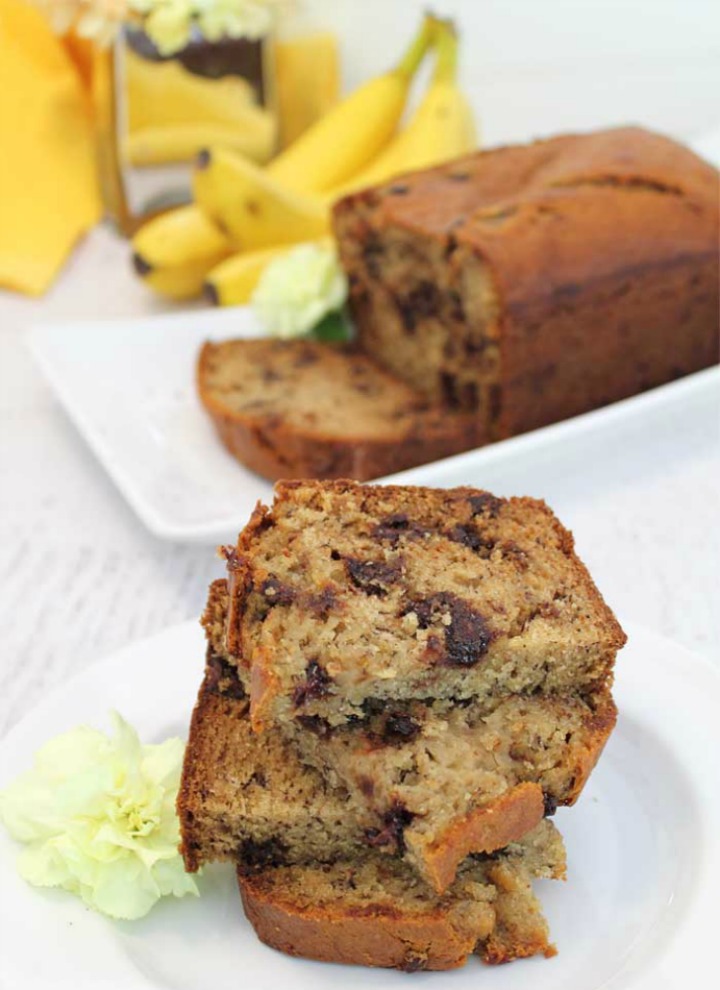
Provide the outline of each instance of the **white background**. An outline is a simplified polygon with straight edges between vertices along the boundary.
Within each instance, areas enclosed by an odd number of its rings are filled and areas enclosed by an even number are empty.
[[[163,308],[129,273],[127,245],[100,228],[81,245],[54,290],[40,302],[0,292],[0,674],[0,733],[14,723],[47,689],[114,648],[199,613],[209,579],[221,572],[212,549],[165,544],[146,533],[94,460],[39,375],[22,341],[32,321],[149,313]],[[559,130],[633,121],[688,138],[720,124],[720,4],[706,0],[629,0],[467,0],[435,4],[438,12],[455,14],[463,33],[463,79],[481,116],[486,144],[527,138]],[[709,654],[718,651],[718,473],[706,446],[656,471],[650,483],[623,466],[621,499],[616,478],[607,483],[622,510],[607,529],[588,523],[575,531],[579,546],[606,596],[623,614]],[[389,65],[412,32],[422,4],[401,0],[318,0],[306,6],[342,31],[348,83]],[[596,498],[601,503],[605,493],[599,480]]]
[[[455,18],[462,34],[461,75],[482,119],[485,139],[493,144],[547,134],[557,130],[584,129],[633,121],[690,138],[720,123],[720,4],[715,0],[434,0],[300,0],[309,17],[335,26],[345,42],[346,81],[351,85],[394,61],[404,39],[411,35],[413,22],[426,7]]]

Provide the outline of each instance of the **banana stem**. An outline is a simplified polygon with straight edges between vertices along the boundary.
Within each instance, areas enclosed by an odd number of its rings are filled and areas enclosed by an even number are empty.
[[[451,82],[455,80],[457,74],[458,56],[458,38],[453,23],[448,20],[443,21],[437,20],[435,42],[437,51],[436,62],[431,82]]]
[[[418,32],[402,58],[396,66],[393,72],[409,80],[414,76],[428,49],[434,43],[436,34],[435,19],[430,15],[426,15]]]

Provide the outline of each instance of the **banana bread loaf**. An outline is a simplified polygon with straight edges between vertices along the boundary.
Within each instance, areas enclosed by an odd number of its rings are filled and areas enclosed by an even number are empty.
[[[616,713],[609,690],[605,689],[587,701],[571,696],[517,696],[484,703],[472,701],[452,706],[442,703],[375,704],[364,718],[356,717],[350,725],[333,728],[317,716],[297,719],[282,726],[303,762],[320,770],[324,781],[353,797],[347,806],[365,823],[364,836],[369,845],[390,852],[398,851],[437,892],[445,891],[453,881],[458,866],[469,853],[493,851],[524,835],[558,805],[575,803],[614,725]],[[203,620],[213,656],[223,655],[227,592],[223,582],[214,582]]]
[[[349,196],[334,207],[334,225],[342,260],[351,281],[351,303],[361,346],[378,361],[436,401],[477,412],[481,430],[491,439],[508,437],[609,403],[717,363],[719,346],[718,251],[718,172],[685,148],[660,135],[629,127],[486,151]]]
[[[537,954],[554,955],[555,950],[548,940],[548,927],[530,883],[534,877],[565,879],[565,855],[561,837],[549,822],[543,822],[525,839],[489,857],[483,856],[468,858],[451,889],[443,896],[436,895],[402,862],[370,852],[353,861],[330,864],[271,868],[251,874],[238,869],[238,880],[246,913],[262,942],[292,955],[325,961],[401,969],[406,971],[451,969],[463,965],[470,954],[477,953],[486,963],[501,963]]]
[[[225,447],[243,464],[269,479],[302,477],[371,479],[479,446],[483,442],[476,415],[458,413],[429,403],[419,392],[376,364],[372,359],[352,348],[310,341],[240,340],[205,344],[198,360],[198,392]]]
[[[317,715],[332,725],[366,714],[368,701],[488,698],[533,691],[590,694],[609,684],[615,655],[626,638],[573,549],[573,539],[543,503],[529,499],[500,499],[479,490],[364,486],[345,481],[305,482],[279,482],[272,508],[258,507],[235,547],[227,550],[231,597],[226,639],[228,651],[250,691],[252,724],[259,730],[271,723]]]

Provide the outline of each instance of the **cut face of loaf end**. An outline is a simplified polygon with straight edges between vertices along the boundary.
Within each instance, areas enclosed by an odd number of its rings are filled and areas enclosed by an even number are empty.
[[[336,210],[336,230],[346,270],[351,273],[351,307],[363,347],[434,402],[477,413],[480,431],[489,439],[495,439],[500,397],[499,295],[489,266],[480,258],[469,254],[461,261],[453,257],[457,247],[453,241],[427,237],[396,224],[377,229],[378,221],[370,194]]]

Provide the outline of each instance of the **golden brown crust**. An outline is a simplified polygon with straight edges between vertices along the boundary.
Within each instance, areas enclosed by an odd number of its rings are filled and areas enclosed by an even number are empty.
[[[435,894],[404,864],[372,852],[351,861],[339,861],[332,864],[272,868],[251,872],[238,869],[238,881],[246,913],[261,941],[291,955],[331,962],[402,969],[406,971],[451,969],[463,965],[472,952],[493,965],[537,954],[554,955],[548,928],[530,881],[534,878],[565,879],[565,852],[559,832],[545,821],[522,840],[491,856],[466,860],[454,886],[444,895]]]
[[[181,780],[176,800],[176,810],[180,826],[180,850],[187,872],[197,872],[204,858],[195,838],[197,825],[196,818],[199,808],[199,793],[202,789],[202,781],[207,776],[213,761],[211,737],[213,733],[207,731],[209,725],[217,719],[216,710],[234,709],[234,716],[241,718],[248,712],[249,700],[219,698],[210,691],[207,677],[204,677],[192,714],[187,745],[185,750]]]
[[[333,430],[331,416],[317,415],[318,422],[293,423],[270,402],[259,399],[247,411],[237,408],[214,386],[211,372],[229,348],[233,348],[235,358],[242,357],[243,349],[257,346],[258,341],[238,340],[221,344],[205,343],[200,353],[197,370],[197,386],[200,400],[208,413],[223,444],[234,457],[251,470],[273,481],[279,478],[353,478],[360,481],[369,480],[465,451],[481,444],[477,417],[429,408],[427,402],[387,372],[378,369],[374,372],[387,392],[396,388],[400,422],[395,424],[388,418],[385,434],[363,430],[363,408],[358,409],[352,432]],[[271,373],[276,362],[272,347],[312,349],[318,354],[317,362],[332,359],[326,370],[327,390],[340,409],[354,397],[339,377],[335,365],[343,357],[338,348],[305,341],[287,342],[263,341],[268,351],[265,361]],[[349,350],[347,360],[374,368],[372,360]],[[417,406],[414,414],[406,409]]]
[[[256,878],[239,876],[239,885],[245,912],[260,940],[266,944],[287,954],[321,961],[400,969],[410,971],[417,969],[446,970],[464,965],[475,946],[476,940],[472,933],[459,931],[441,911],[431,917],[405,918],[399,913],[392,917],[371,914],[355,915],[349,912],[335,914],[322,909],[296,905],[288,898],[277,898],[274,891],[265,890]]]
[[[426,844],[409,829],[406,833],[405,841],[412,859],[425,879],[440,893],[446,890],[454,880],[458,866],[470,853],[491,852],[519,839],[537,825],[545,813],[545,799],[542,787],[536,783],[526,782],[515,786],[489,804],[474,808],[462,818],[451,821],[450,825],[439,833],[432,843]],[[568,747],[563,774],[571,779],[570,789],[561,804],[572,805],[577,801],[595,766],[616,723],[617,709],[608,690],[598,697],[598,706],[588,725],[589,731],[580,743],[574,739]]]
[[[251,578],[251,570],[248,554],[255,539],[271,521],[271,509],[258,502],[255,507],[247,524],[240,534],[235,548],[228,548],[226,557],[228,578],[229,604],[226,639],[228,652],[241,664],[247,665],[244,655],[242,636],[242,616]]]
[[[618,714],[616,706],[609,689],[598,692],[594,699],[595,708],[593,716],[588,725],[590,732],[582,744],[574,739],[570,751],[573,762],[572,776],[574,783],[563,803],[570,806],[577,801],[589,777],[597,763],[616,724]]]
[[[542,820],[544,813],[543,789],[537,784],[524,783],[514,787],[489,805],[474,809],[460,820],[453,821],[433,843],[424,847],[416,842],[416,837],[410,833],[406,837],[408,849],[421,862],[423,875],[438,893],[444,892],[454,881],[459,864],[471,853],[491,852],[519,839],[533,828]]]

